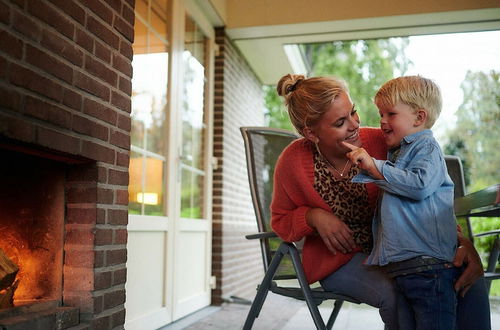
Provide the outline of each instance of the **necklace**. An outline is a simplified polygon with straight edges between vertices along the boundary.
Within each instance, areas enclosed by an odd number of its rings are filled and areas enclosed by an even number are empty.
[[[341,172],[324,156],[321,152],[317,143],[316,144],[316,148],[318,152],[328,165],[336,172],[341,176],[339,177],[343,177],[345,170],[349,162],[349,160],[348,158]]]
[[[349,163],[349,160],[347,160],[341,172],[337,170],[335,166],[325,157],[323,155],[323,159],[327,162],[328,165],[332,167],[332,169],[340,175],[340,177],[343,177],[344,173],[348,163]]]

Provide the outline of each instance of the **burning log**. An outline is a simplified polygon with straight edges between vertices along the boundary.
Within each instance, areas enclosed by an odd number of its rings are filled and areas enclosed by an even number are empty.
[[[18,281],[14,281],[19,269],[16,264],[13,263],[5,254],[1,248],[0,250],[0,309],[14,306],[13,305],[13,298],[14,292],[18,285]]]

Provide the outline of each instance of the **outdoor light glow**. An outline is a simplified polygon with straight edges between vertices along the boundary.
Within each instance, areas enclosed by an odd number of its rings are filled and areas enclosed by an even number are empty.
[[[141,203],[149,205],[158,205],[158,194],[156,193],[137,193],[137,200],[140,204]]]

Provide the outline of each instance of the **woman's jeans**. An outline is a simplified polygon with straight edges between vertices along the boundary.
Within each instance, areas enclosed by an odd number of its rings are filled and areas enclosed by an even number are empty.
[[[398,326],[398,318],[397,291],[393,280],[382,271],[374,267],[370,267],[363,264],[364,260],[368,257],[363,253],[357,253],[348,263],[320,282],[322,286],[325,290],[347,295],[371,306],[379,308],[379,313],[387,329],[398,329],[402,330],[411,329],[414,325],[404,325]],[[469,290],[464,297],[458,296],[457,303],[457,330],[491,330],[489,301],[484,280],[484,278],[479,278]]]

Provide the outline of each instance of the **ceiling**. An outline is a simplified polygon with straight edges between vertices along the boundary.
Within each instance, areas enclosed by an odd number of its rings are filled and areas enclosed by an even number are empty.
[[[312,0],[254,0],[250,1],[232,0],[199,0],[199,4],[211,13],[211,21],[216,26],[225,26],[227,35],[236,45],[263,84],[276,84],[280,77],[288,73],[301,73],[300,60],[293,52],[286,53],[284,46],[290,44],[344,40],[443,33],[500,30],[500,2],[496,0],[422,0],[418,1],[398,0],[359,0],[354,3],[350,1]]]

